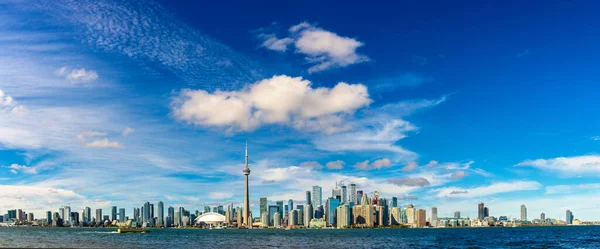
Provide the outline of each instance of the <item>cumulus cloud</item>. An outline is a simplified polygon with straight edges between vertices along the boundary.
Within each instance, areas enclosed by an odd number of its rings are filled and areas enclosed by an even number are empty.
[[[37,172],[36,168],[32,167],[25,166],[16,164],[13,164],[7,167],[7,168],[11,169],[10,172],[14,174],[18,174],[20,172],[28,174],[37,174]]]
[[[343,169],[344,167],[345,162],[341,160],[335,160],[337,161],[332,161],[327,163],[326,166],[327,169]]]
[[[412,171],[418,167],[418,164],[416,162],[412,161],[410,162],[403,167],[402,169],[404,172],[408,172]]]
[[[546,159],[527,160],[514,165],[520,167],[533,167],[538,169],[556,172],[560,173],[567,176],[572,176],[580,174],[589,174],[597,176],[600,174],[600,155],[586,155],[584,156],[566,157],[562,157]]]
[[[96,71],[83,68],[75,69],[70,69],[67,67],[62,67],[55,72],[57,76],[64,77],[69,80],[73,82],[89,82],[94,81],[98,79],[98,75]]]
[[[321,169],[324,167],[319,163],[315,161],[311,161],[309,162],[303,162],[298,165],[300,167],[306,168]]]
[[[17,105],[16,101],[10,96],[5,94],[1,88],[0,90],[0,112],[5,112],[3,113],[22,115],[27,113],[27,111],[24,106],[21,105]]]
[[[427,168],[429,168],[437,166],[439,164],[438,161],[434,160],[432,160],[427,164],[424,166]]]
[[[356,169],[365,170],[378,169],[390,167],[392,165],[391,160],[387,158],[383,158],[370,163],[370,161],[368,160],[361,162],[357,163],[355,166]]]
[[[370,61],[367,56],[357,53],[356,50],[365,44],[355,39],[342,36],[315,26],[306,22],[302,22],[289,28],[290,37],[279,39],[273,34],[260,34],[257,36],[263,40],[262,46],[268,49],[283,52],[287,50],[288,45],[293,43],[297,53],[304,54],[308,63],[313,65],[308,70],[309,74],[322,71],[333,68],[345,67],[350,65]]]
[[[465,171],[456,171],[458,172],[454,172],[451,176],[452,179],[459,179],[463,178],[467,175]]]
[[[92,141],[92,142],[86,144],[85,147],[94,148],[114,148],[119,149],[124,148],[122,147],[124,146],[119,143],[114,141],[110,141],[106,138],[104,138],[104,139]]]
[[[125,137],[135,132],[135,130],[133,128],[127,127],[122,131],[121,136]]]
[[[0,91],[0,107],[3,106],[9,106],[13,104],[13,98],[10,96],[5,95],[1,88]]]
[[[539,183],[535,181],[516,180],[518,181],[506,182],[497,182],[487,186],[482,186],[478,187],[470,188],[448,187],[431,190],[431,192],[436,194],[437,197],[442,198],[450,197],[453,198],[470,198],[484,196],[489,196],[501,193],[515,192],[520,191],[537,190],[543,186]]]
[[[422,177],[417,177],[419,178],[408,178],[392,179],[388,179],[388,182],[393,184],[400,185],[410,186],[417,187],[422,187],[429,186],[430,182],[426,179]]]
[[[323,132],[333,132],[343,129],[343,116],[354,112],[358,109],[369,105],[372,101],[365,86],[360,84],[349,84],[341,82],[332,88],[311,88],[311,82],[300,77],[292,77],[281,75],[260,81],[244,89],[237,91],[216,91],[212,93],[202,90],[183,90],[173,101],[173,114],[176,119],[197,125],[219,127],[226,127],[229,132],[244,131],[251,131],[268,124],[281,124],[290,125],[297,129],[313,129]],[[311,126],[312,122],[317,122],[320,126]],[[321,121],[330,119],[337,120],[337,122]]]

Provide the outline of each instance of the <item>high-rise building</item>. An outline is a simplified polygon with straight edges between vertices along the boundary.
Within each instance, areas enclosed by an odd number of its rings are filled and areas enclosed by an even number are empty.
[[[398,198],[396,197],[392,197],[392,200],[391,207],[398,207]]]
[[[85,207],[83,211],[82,218],[83,218],[83,222],[87,223],[86,224],[91,222],[92,217],[91,214],[91,208],[89,207]]]
[[[312,204],[311,193],[310,191],[306,191],[306,201],[305,199],[306,205],[310,205]]]
[[[390,225],[397,225],[402,224],[401,211],[401,207],[391,207],[390,210]]]
[[[312,189],[312,205],[315,207],[322,205],[322,188],[319,186],[313,186]]]
[[[141,221],[140,214],[140,208],[134,207],[133,210],[133,217],[134,215],[133,220],[137,223],[139,223]]]
[[[363,227],[373,227],[374,223],[374,219],[373,215],[374,211],[373,206],[368,204],[367,200],[367,196],[362,194],[360,202],[360,205],[355,205],[352,209],[352,224],[353,222],[356,226]]]
[[[283,217],[284,211],[284,206],[283,201],[277,201],[276,203],[278,207],[279,217]]]
[[[349,201],[355,204],[356,206],[358,203],[356,189],[356,184],[352,183],[349,188]]]
[[[117,208],[116,206],[112,206],[111,211],[111,221],[113,221],[117,220]]]
[[[243,218],[244,226],[248,228],[252,228],[252,220],[251,222],[252,217],[250,215],[249,191],[249,175],[251,171],[250,170],[248,164],[248,145],[246,141],[245,165],[245,169],[244,167],[243,172],[245,179],[245,184],[244,201],[243,214]]]
[[[337,198],[341,201],[341,189],[338,188],[338,186],[337,181],[334,189],[332,189],[332,196],[330,197]]]
[[[331,226],[335,226],[336,222],[336,210],[339,205],[340,205],[340,201],[338,198],[332,197],[327,199],[326,208],[327,211],[326,218],[327,225]]]
[[[423,228],[421,227],[426,227],[426,210],[424,209],[418,209],[416,215],[416,227]]]
[[[339,228],[349,228],[351,224],[352,219],[350,209],[350,205],[346,203],[343,203],[345,204],[339,206],[336,210],[337,212],[336,214],[337,218],[336,227]]]
[[[431,212],[431,226],[433,227],[437,227],[437,219],[438,221],[437,212],[437,207],[432,207],[431,210],[432,214]]]
[[[313,218],[313,214],[314,214],[312,205],[311,204],[307,204],[304,211],[304,224],[307,228],[308,227],[310,226],[310,222]]]
[[[298,205],[297,204],[296,209],[298,212],[298,225],[304,225],[304,205]]]
[[[73,224],[72,223],[71,217],[72,219],[71,212],[71,208],[70,206],[66,206],[64,207],[65,217],[67,219],[64,219],[67,224],[69,225]]]
[[[415,225],[416,227],[416,211],[413,205],[411,204],[409,204],[406,210],[407,220],[407,224],[414,227]]]
[[[324,209],[322,205],[315,207],[314,210],[314,218],[317,219],[323,218],[324,214]]]
[[[485,207],[483,202],[479,202],[478,205],[478,218],[479,220],[483,220],[486,217],[484,213],[484,209]]]
[[[546,219],[545,214],[546,213],[541,213],[540,218],[541,221],[544,222],[545,222]]]
[[[174,225],[175,215],[175,211],[173,207],[171,206],[168,207],[168,212],[167,214],[169,218],[169,224],[168,222],[167,227],[172,227]]]
[[[281,217],[279,212],[278,212],[274,214],[274,227],[281,227]]]
[[[521,205],[521,221],[527,221],[527,209],[525,205],[523,205],[525,204]]]
[[[175,224],[177,224],[177,226],[183,226],[188,225],[183,223],[183,217],[185,217],[185,211],[184,207],[179,207],[178,213],[176,215],[179,222]]]
[[[354,204],[358,205],[362,205],[361,200],[362,202],[363,198],[362,200],[363,192],[362,190],[358,190],[356,194],[357,197],[356,198],[357,202]]]
[[[275,205],[270,205],[268,209],[269,221],[269,226],[274,226],[274,220],[273,220],[275,217],[275,213],[279,213],[279,206]]]
[[[124,222],[126,221],[125,218],[125,208],[120,208],[119,211],[119,220],[120,222]]]
[[[342,203],[346,203],[348,202],[347,191],[347,187],[343,185],[341,187],[341,201]]]
[[[161,201],[159,201],[157,205],[158,208],[157,213],[158,214],[157,221],[157,225],[160,227],[165,226],[164,219],[164,203]]]
[[[461,214],[460,211],[455,211],[454,214],[454,218],[456,219],[461,218]]]
[[[205,206],[204,208],[204,212],[202,213],[207,213],[211,212],[211,210],[210,206]]]
[[[142,208],[142,222],[145,223],[149,223],[150,217],[151,219],[150,212],[150,204],[149,202],[145,202]]]
[[[288,200],[288,204],[289,210],[288,211],[294,210],[293,209],[293,200],[291,199]]]
[[[51,225],[52,223],[52,213],[51,211],[47,211],[46,214],[46,224]]]
[[[102,209],[96,209],[96,223],[101,224],[103,223]]]
[[[59,214],[61,219],[65,220],[66,216],[65,218],[65,212],[64,207],[60,207],[62,208],[59,208]],[[13,218],[17,218],[16,215],[14,216],[15,217],[10,217]],[[15,211],[15,215],[16,213],[16,209]],[[10,212],[9,213],[10,215]]]
[[[565,221],[566,219],[566,224],[573,224],[573,215],[571,211],[570,210],[566,210],[566,214]]]
[[[267,213],[268,215],[267,197],[261,197],[260,200],[260,209],[259,214],[261,215],[261,219],[263,213]]]
[[[489,208],[488,207],[484,207],[484,219],[486,217],[490,217],[489,210]]]

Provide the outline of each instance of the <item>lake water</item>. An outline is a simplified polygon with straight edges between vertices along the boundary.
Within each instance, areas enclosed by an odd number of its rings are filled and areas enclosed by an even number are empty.
[[[75,248],[267,248],[600,248],[600,226],[569,226],[567,227],[530,227],[508,228],[468,228],[446,229],[358,229],[336,230],[274,230],[264,229],[242,230],[233,229],[221,230],[177,229],[153,229],[151,233],[139,234],[117,234],[115,229],[93,228],[29,228],[25,227],[15,228],[0,227],[0,247],[25,247],[48,248],[66,247]]]

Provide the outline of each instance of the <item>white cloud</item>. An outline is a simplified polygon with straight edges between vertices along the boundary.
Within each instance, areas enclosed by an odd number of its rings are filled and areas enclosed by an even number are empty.
[[[465,171],[456,171],[458,172],[454,172],[451,176],[452,179],[459,179],[463,178],[467,175]]]
[[[278,51],[280,52],[284,52],[286,51],[288,46],[294,42],[295,41],[291,38],[285,38],[279,39],[274,35],[276,34],[260,34],[259,37],[260,38],[264,39],[264,41],[261,46],[262,46],[270,50]]]
[[[309,162],[303,162],[298,165],[299,167],[306,168],[321,169],[324,167],[321,164],[315,161],[311,161]]]
[[[125,137],[135,132],[135,130],[133,128],[127,127],[122,131],[121,136]]]
[[[356,169],[365,170],[378,169],[387,168],[391,166],[392,165],[391,160],[387,158],[383,158],[375,161],[371,163],[367,160],[356,164],[355,167]]]
[[[100,137],[105,136],[108,134],[104,132],[92,131],[86,131],[80,133],[76,136],[78,139],[83,141],[87,138]]]
[[[233,194],[229,192],[210,192],[209,194],[209,198],[215,200],[219,200],[228,199],[234,196],[233,195]]]
[[[341,160],[335,160],[337,161],[332,161],[327,163],[326,166],[327,169],[343,169],[344,167],[345,162]]]
[[[0,91],[0,107],[5,106],[9,106],[13,104],[13,98],[10,96],[5,95],[1,88]]]
[[[415,170],[418,166],[418,164],[416,162],[412,161],[410,162],[403,167],[402,170],[405,172],[409,172]]]
[[[36,169],[37,168],[31,167],[15,164],[13,164],[7,167],[7,168],[11,169],[11,173],[16,174],[17,174],[20,172],[28,174],[36,174],[38,173]]]
[[[124,148],[122,147],[124,146],[119,143],[114,141],[110,141],[106,138],[104,138],[104,139],[92,141],[92,142],[86,144],[85,147],[94,148],[115,148],[119,149]]]
[[[348,114],[368,105],[372,102],[364,85],[356,84],[339,83],[332,88],[311,88],[311,82],[300,77],[291,77],[283,75],[260,81],[242,90],[225,92],[220,90],[212,93],[202,90],[184,90],[173,100],[173,113],[176,119],[197,125],[208,126],[227,127],[229,132],[242,131],[251,131],[267,124],[280,124],[293,125],[295,129],[316,128],[308,125],[312,121],[328,120]],[[331,132],[339,129],[340,122],[324,122],[316,129],[323,132]]]
[[[290,37],[279,39],[273,34],[260,34],[257,36],[263,40],[262,46],[268,49],[282,52],[286,51],[289,44],[293,43],[296,49],[296,52],[307,56],[305,59],[308,63],[313,64],[308,70],[309,74],[334,68],[345,67],[355,64],[370,61],[367,56],[357,53],[356,50],[365,44],[353,38],[344,37],[337,34],[312,25],[306,22],[301,23],[293,26],[289,29]]]
[[[84,197],[70,190],[37,186],[9,185],[0,185],[0,209],[6,210],[9,209],[15,209],[26,208],[30,212],[34,211],[38,214],[41,214],[47,210],[41,207],[55,206],[66,203],[73,200],[82,200]]]
[[[94,81],[98,79],[98,75],[96,71],[92,70],[88,70],[84,68],[76,69],[72,69],[72,70],[67,67],[62,67],[55,71],[56,76],[64,77],[69,80],[73,82],[89,82]]]
[[[438,161],[434,160],[432,160],[427,164],[424,166],[427,168],[429,168],[437,166],[439,164]]]
[[[546,190],[545,194],[561,194],[580,193],[586,190],[594,190],[600,188],[600,183],[594,183],[590,184],[586,184],[568,185],[562,185],[548,186],[545,188]]]
[[[469,198],[485,196],[490,196],[501,193],[514,192],[520,191],[537,190],[543,186],[539,183],[534,181],[516,180],[518,181],[506,182],[500,182],[492,183],[491,185],[471,188],[449,187],[440,188],[429,191],[435,193],[438,198]]]
[[[565,157],[561,157],[549,159],[545,159],[527,160],[516,164],[516,166],[523,167],[533,167],[538,169],[551,171],[558,172],[566,176],[572,176],[580,174],[591,174],[588,176],[598,176],[600,173],[600,155],[584,155],[586,156]]]

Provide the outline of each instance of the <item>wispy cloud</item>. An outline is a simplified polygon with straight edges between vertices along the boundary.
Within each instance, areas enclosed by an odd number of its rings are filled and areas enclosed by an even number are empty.
[[[124,146],[119,143],[114,141],[110,141],[106,138],[102,139],[93,141],[86,144],[85,146],[91,148],[111,148],[122,149],[123,147]]]
[[[392,179],[388,179],[388,182],[394,184],[398,185],[415,186],[423,187],[431,185],[430,184],[430,182],[426,179],[422,177],[417,177],[419,178],[406,178]]]
[[[517,180],[519,181],[505,182],[497,182],[487,186],[483,186],[470,188],[450,187],[439,188],[431,190],[430,192],[435,194],[439,198],[470,198],[484,196],[491,196],[497,194],[511,192],[523,191],[536,190],[541,188],[543,186],[539,183],[534,181],[529,181]]]
[[[595,191],[600,188],[600,183],[592,183],[588,184],[581,184],[565,185],[561,185],[547,186],[545,189],[545,194],[563,194],[580,193],[587,190],[593,190]]]
[[[122,131],[121,136],[125,137],[130,135],[131,134],[135,132],[135,130],[133,128],[127,127]]]
[[[16,174],[17,174],[20,172],[28,174],[36,174],[38,173],[36,169],[36,168],[21,165],[15,164],[13,164],[7,167],[7,168],[11,169],[11,173]]]
[[[405,172],[409,172],[414,170],[417,169],[418,165],[416,162],[412,161],[408,163],[401,169]]]
[[[543,159],[527,160],[519,163],[514,166],[521,167],[531,167],[543,170],[551,171],[560,173],[564,176],[574,176],[582,174],[588,174],[588,176],[592,176],[600,174],[600,155],[586,155],[584,156],[564,157],[560,157],[548,159]]]
[[[90,82],[94,81],[98,79],[98,75],[96,71],[83,68],[77,69],[70,69],[67,67],[63,67],[59,69],[54,73],[58,76],[63,77],[64,77],[68,80],[72,81],[73,82]]]
[[[338,161],[332,161],[327,163],[326,166],[327,169],[335,169],[335,170],[339,169],[343,169],[344,167],[345,162],[341,160],[336,160]]]

